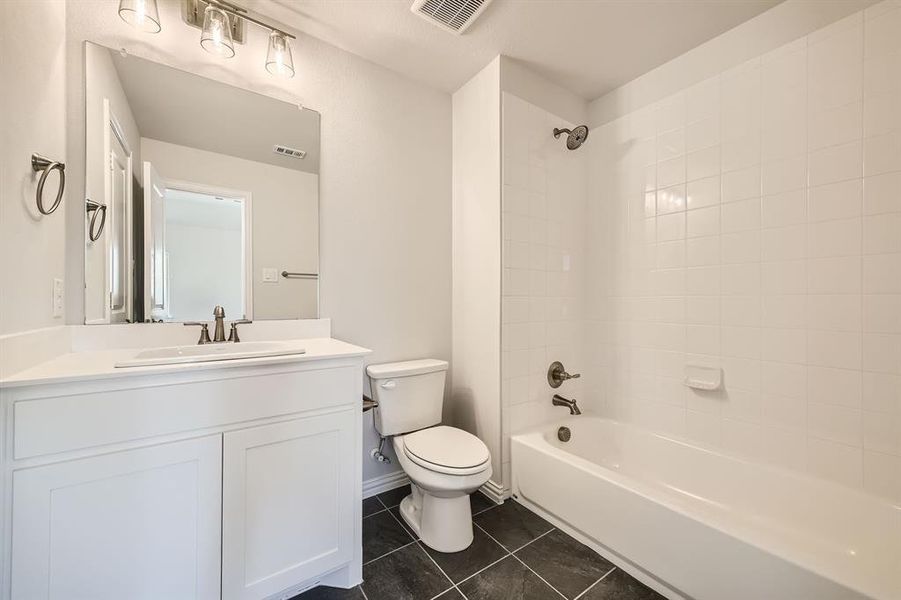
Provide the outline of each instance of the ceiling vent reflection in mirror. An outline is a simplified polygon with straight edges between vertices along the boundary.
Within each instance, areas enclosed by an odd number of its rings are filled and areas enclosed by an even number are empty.
[[[274,153],[295,158],[300,159],[304,159],[306,155],[305,151],[301,150],[280,145],[273,145],[273,151]]]
[[[423,18],[447,31],[457,34],[462,34],[481,14],[491,2],[491,0],[414,0],[410,10]]]

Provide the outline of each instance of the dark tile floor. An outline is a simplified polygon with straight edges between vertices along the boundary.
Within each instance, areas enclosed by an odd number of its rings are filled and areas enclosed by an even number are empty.
[[[664,600],[661,596],[610,563],[590,549],[513,500],[497,505],[478,492],[471,496],[474,526],[474,542],[468,549],[458,553],[448,554],[435,551],[421,543],[403,521],[397,505],[409,492],[409,485],[363,500],[363,584],[349,590],[319,587],[297,596],[293,600],[556,600]]]

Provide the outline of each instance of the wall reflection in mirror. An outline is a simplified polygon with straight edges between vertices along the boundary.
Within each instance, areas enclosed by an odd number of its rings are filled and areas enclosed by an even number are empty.
[[[281,319],[318,317],[319,233],[318,223],[319,113],[86,42],[85,87],[86,112],[85,323],[107,323],[211,320],[214,306],[223,305],[228,319]]]

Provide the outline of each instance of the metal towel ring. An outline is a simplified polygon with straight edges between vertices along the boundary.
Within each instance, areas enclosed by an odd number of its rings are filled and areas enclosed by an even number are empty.
[[[88,230],[88,238],[93,242],[98,240],[102,234],[105,223],[107,206],[88,199],[86,202],[86,212],[89,213],[94,212],[91,218]],[[95,225],[98,214],[102,214],[101,220],[99,226],[95,232]]]
[[[50,215],[57,209],[63,197],[65,185],[65,164],[60,162],[54,161],[35,153],[32,156],[32,169],[36,172],[43,171],[38,182],[36,194],[36,202],[39,212],[44,215]],[[43,191],[44,185],[49,174],[52,170],[58,170],[60,179],[58,191],[54,202],[49,209],[45,209],[43,202]]]

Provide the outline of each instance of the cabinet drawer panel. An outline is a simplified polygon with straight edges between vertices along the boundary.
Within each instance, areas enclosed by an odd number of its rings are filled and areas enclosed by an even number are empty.
[[[213,427],[359,402],[355,395],[358,373],[353,367],[261,374],[212,381],[192,382],[18,401],[14,406],[14,440],[15,458],[20,459]]]

